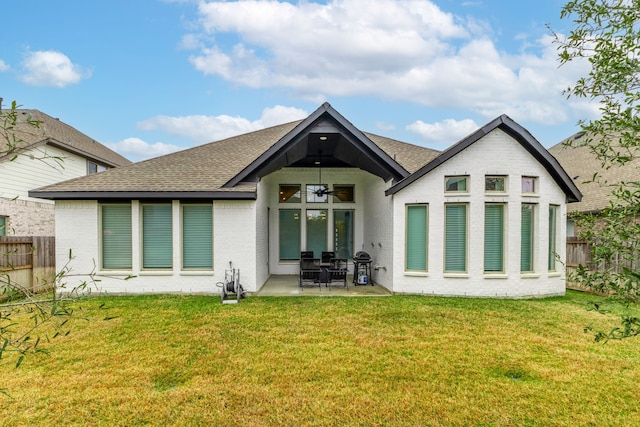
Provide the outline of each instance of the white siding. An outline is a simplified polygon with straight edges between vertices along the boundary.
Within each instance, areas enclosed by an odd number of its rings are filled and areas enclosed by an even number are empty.
[[[53,202],[35,198],[28,198],[28,191],[51,184],[86,175],[86,159],[57,148],[49,146],[42,146],[25,152],[12,161],[0,163],[0,197],[9,198],[19,197],[20,199],[54,204]]]
[[[395,239],[394,254],[393,291],[405,293],[497,297],[517,297],[564,294],[565,288],[564,273],[560,271],[551,273],[547,271],[548,231],[548,208],[550,204],[560,205],[560,219],[566,215],[564,194],[541,164],[528,153],[523,147],[502,131],[495,130],[483,138],[406,188],[394,195],[394,231]],[[444,274],[444,204],[456,202],[468,204],[468,270],[466,274]],[[405,246],[405,205],[411,203],[429,203],[428,273],[409,273],[404,271]],[[506,203],[506,264],[504,274],[485,274],[483,270],[484,238],[484,206],[486,202]],[[537,205],[535,239],[535,274],[520,274],[520,211],[521,203],[533,203]],[[465,175],[469,177],[469,194],[449,195],[444,194],[444,177],[450,175]],[[507,175],[508,190],[504,196],[484,194],[484,175]],[[521,175],[538,177],[538,190],[535,196],[521,195]],[[562,261],[564,255],[565,225],[561,219],[558,223],[558,248]]]

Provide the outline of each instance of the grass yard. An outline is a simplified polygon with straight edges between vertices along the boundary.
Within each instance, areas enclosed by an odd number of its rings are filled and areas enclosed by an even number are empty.
[[[217,297],[187,296],[101,297],[83,304],[89,316],[105,316],[97,307],[105,302],[112,320],[77,321],[70,336],[52,340],[50,356],[29,357],[17,370],[5,360],[0,367],[1,388],[7,388],[13,399],[0,395],[0,426],[64,425],[119,426],[158,425],[201,426],[259,426],[263,425],[312,426],[640,426],[640,339],[600,344],[582,330],[588,323],[608,321],[602,316],[585,310],[585,302],[592,297],[572,292],[565,297],[535,300],[498,300],[402,296],[375,298],[357,297],[252,297],[236,305],[222,305]]]

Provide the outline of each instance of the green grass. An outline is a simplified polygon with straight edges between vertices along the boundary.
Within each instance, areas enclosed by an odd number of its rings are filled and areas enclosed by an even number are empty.
[[[640,339],[598,345],[582,328],[593,322],[613,324],[617,321],[585,310],[585,301],[594,298],[571,292],[566,297],[536,300],[497,300],[401,296],[378,298],[251,297],[236,305],[220,305],[219,298],[196,296],[151,296],[99,298],[84,304],[87,314],[97,317],[106,315],[96,308],[106,302],[111,321],[74,322],[72,334],[52,341],[51,355],[29,359],[17,370],[6,360],[0,367],[1,386],[9,390],[13,400],[0,396],[0,425],[86,425],[109,426],[163,425],[412,426],[511,426],[640,425]]]

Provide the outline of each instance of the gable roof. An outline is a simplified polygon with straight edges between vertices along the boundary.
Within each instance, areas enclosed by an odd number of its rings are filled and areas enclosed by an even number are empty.
[[[606,207],[612,199],[611,192],[614,186],[623,181],[640,181],[640,158],[635,158],[621,167],[615,165],[609,168],[603,167],[601,162],[584,142],[587,138],[584,132],[579,132],[548,149],[557,159],[574,181],[584,196],[581,201],[568,207],[568,211],[593,212],[598,211]],[[592,181],[595,173],[599,174],[597,182]]]
[[[470,146],[494,130],[499,129],[508,134],[524,147],[550,174],[565,193],[567,202],[575,202],[580,200],[582,195],[573,181],[558,162],[529,132],[506,115],[501,115],[481,128],[444,151],[440,155],[406,178],[394,185],[386,191],[387,195],[394,194],[406,187]]]
[[[259,178],[286,166],[303,166],[320,165],[357,167],[380,177],[385,181],[393,179],[398,180],[408,176],[409,172],[328,104],[324,103],[310,115],[263,153],[227,183],[224,187],[232,187],[242,182],[254,182]]]
[[[45,144],[52,145],[85,158],[109,167],[116,167],[131,164],[129,160],[69,125],[38,110],[32,109],[18,109],[18,122],[14,130],[16,137],[22,140],[18,148],[27,149]],[[42,123],[37,128],[27,125],[24,121],[29,117]]]
[[[159,198],[206,199],[256,199],[256,178],[267,174],[275,167],[279,168],[283,158],[288,159],[291,166],[311,166],[316,159],[308,156],[300,156],[304,148],[317,148],[305,137],[318,130],[319,125],[339,126],[358,147],[345,147],[352,142],[344,138],[331,146],[337,151],[335,159],[326,160],[344,166],[352,153],[361,153],[362,165],[378,167],[380,172],[391,176],[395,173],[407,176],[440,153],[437,151],[359,131],[333,110],[328,104],[324,104],[310,116],[314,118],[280,125],[210,143],[126,166],[44,187],[30,192],[31,197],[55,199],[125,199],[129,198],[146,199]],[[290,142],[297,141],[300,146]]]

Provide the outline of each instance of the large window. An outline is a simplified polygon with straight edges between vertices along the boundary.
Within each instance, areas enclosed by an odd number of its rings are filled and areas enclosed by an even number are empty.
[[[521,211],[521,272],[534,272],[534,228],[535,204],[522,204]]]
[[[301,211],[298,209],[284,209],[279,211],[279,254],[280,260],[296,260],[300,258],[300,242],[301,224],[300,217]]]
[[[353,257],[354,237],[354,210],[333,210],[334,226],[334,247],[335,257],[348,259]]]
[[[320,210],[306,210],[306,251],[313,251],[315,258],[320,258],[322,252],[327,250],[327,210],[324,209]]]
[[[151,269],[156,268],[171,268],[173,264],[172,259],[173,240],[172,239],[172,208],[171,204],[149,204],[142,207],[142,267]]]
[[[132,229],[131,208],[131,204],[106,204],[101,206],[102,256],[102,269],[132,269]]]
[[[466,272],[467,266],[467,204],[445,204],[445,272]]]
[[[405,254],[406,263],[405,268],[409,271],[427,271],[427,246],[428,238],[427,234],[428,226],[428,205],[408,205],[406,212],[406,256]]]
[[[558,211],[558,206],[550,205],[549,208],[549,230],[548,267],[548,271],[556,271],[556,258],[557,250],[556,245],[557,233]]]
[[[182,206],[182,226],[183,232],[182,237],[183,257],[182,262],[185,269],[213,269],[213,236],[212,205],[187,205]]]
[[[485,206],[484,241],[484,271],[489,273],[504,272],[504,257],[505,223],[504,219],[505,205],[501,204],[487,203]]]

